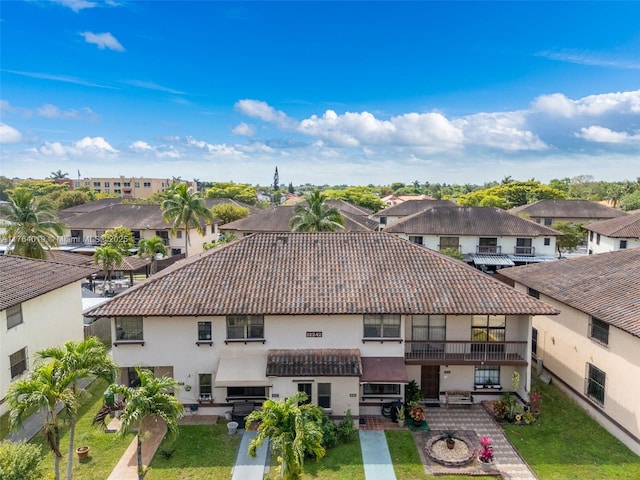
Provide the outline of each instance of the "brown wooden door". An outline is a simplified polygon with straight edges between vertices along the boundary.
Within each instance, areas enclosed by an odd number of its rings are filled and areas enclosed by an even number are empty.
[[[439,378],[440,366],[430,366],[421,366],[421,390],[423,398],[430,399],[439,399]]]

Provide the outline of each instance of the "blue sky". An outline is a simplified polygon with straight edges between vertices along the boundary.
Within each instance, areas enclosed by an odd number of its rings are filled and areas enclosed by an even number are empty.
[[[264,2],[31,0],[0,3],[0,174],[7,176],[42,178],[59,169],[72,176],[150,176],[270,184],[277,165],[282,183],[387,185],[395,181],[412,182],[481,183],[508,177],[540,180],[587,175],[606,181],[633,179],[640,175],[640,2]]]

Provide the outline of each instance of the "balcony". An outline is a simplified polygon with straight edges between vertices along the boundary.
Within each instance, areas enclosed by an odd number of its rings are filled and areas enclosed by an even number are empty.
[[[514,253],[515,255],[519,255],[534,256],[535,254],[535,247],[529,246],[516,246],[514,249]]]
[[[495,254],[500,255],[501,253],[501,246],[497,245],[480,245],[476,246],[476,254]]]
[[[476,365],[480,364],[489,365],[503,365],[524,366],[528,365],[527,356],[527,341],[482,342],[468,341],[422,341],[406,340],[405,357],[406,364],[432,365]]]

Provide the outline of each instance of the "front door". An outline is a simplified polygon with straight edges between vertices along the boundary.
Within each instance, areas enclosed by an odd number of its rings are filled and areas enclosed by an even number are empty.
[[[423,398],[430,399],[439,399],[439,393],[440,366],[434,366],[430,365],[421,367],[421,390]]]

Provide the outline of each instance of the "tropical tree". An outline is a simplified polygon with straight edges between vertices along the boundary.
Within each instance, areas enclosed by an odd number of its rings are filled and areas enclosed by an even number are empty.
[[[171,392],[178,386],[178,382],[172,378],[167,376],[156,378],[151,370],[135,368],[139,379],[139,386],[133,387],[117,384],[111,384],[108,388],[111,392],[122,397],[124,401],[119,428],[115,435],[123,438],[129,431],[137,430],[137,453],[138,479],[142,480],[148,468],[142,464],[142,442],[145,437],[145,419],[152,418],[163,421],[167,425],[168,439],[173,439],[179,434],[178,421],[184,410],[183,405]],[[104,423],[108,415],[103,414],[113,409],[106,407],[94,418],[94,423]]]
[[[255,187],[247,184],[238,184],[231,182],[213,182],[210,188],[206,190],[206,198],[227,198],[239,201],[251,205],[255,205],[257,201],[257,193]]]
[[[244,218],[250,215],[249,209],[236,205],[229,203],[221,203],[212,207],[212,213],[215,218],[222,220],[223,224],[230,223],[230,222]]]
[[[100,266],[104,271],[106,286],[110,288],[110,283],[113,271],[122,264],[123,258],[122,254],[117,249],[107,246],[97,248],[94,254],[94,263]],[[105,288],[105,293],[108,288]]]
[[[36,352],[41,359],[52,359],[71,381],[69,388],[75,400],[74,405],[78,406],[84,391],[78,384],[79,380],[95,377],[103,379],[110,383],[116,380],[119,368],[112,359],[105,345],[96,337],[90,337],[80,342],[70,341],[66,342],[63,347],[52,347]],[[72,480],[73,450],[75,431],[75,426],[77,418],[77,409],[69,411],[69,442],[67,462],[67,479]]]
[[[0,207],[0,216],[9,222],[6,228],[6,234],[9,240],[8,252],[21,256],[40,259],[44,259],[46,255],[45,249],[58,245],[58,236],[63,234],[63,225],[58,220],[53,206],[44,199],[36,199],[31,192],[24,189],[18,188],[9,195],[10,204]]]
[[[57,191],[63,192],[69,190],[69,185],[65,183],[55,183],[53,179],[48,179],[36,180],[29,179],[25,180],[20,180],[16,182],[15,189],[22,188],[32,193],[34,197],[38,197],[45,196]]]
[[[553,224],[552,228],[563,233],[563,235],[556,238],[556,248],[558,252],[558,257],[562,258],[562,253],[574,251],[583,241],[585,237],[585,232],[581,224],[575,224],[564,221],[558,221]]]
[[[130,250],[134,245],[133,235],[130,229],[123,226],[119,226],[117,227],[106,231],[101,237],[101,245],[104,247],[111,247],[117,250],[122,255],[126,256],[130,255]]]
[[[72,414],[77,408],[76,400],[69,387],[73,381],[73,376],[68,374],[58,363],[53,362],[38,367],[25,378],[20,379],[10,386],[6,395],[10,408],[10,429],[17,430],[26,418],[36,410],[46,412],[43,430],[46,441],[54,456],[54,472],[55,480],[60,480],[60,469],[59,465],[62,454],[60,450],[60,434],[61,421],[58,411],[58,407],[68,415]]]
[[[64,179],[68,178],[69,174],[66,172],[63,173],[61,170],[57,170],[59,171],[51,172],[50,177],[50,178],[55,179]]]
[[[184,228],[185,242],[185,256],[188,256],[188,245],[190,244],[189,229],[193,228],[202,236],[204,235],[206,226],[203,222],[213,220],[213,214],[206,206],[201,196],[198,192],[194,192],[183,183],[175,183],[170,190],[170,196],[162,202],[161,207],[163,219],[168,223],[173,222],[173,226],[171,230],[174,235],[180,228]]]
[[[308,397],[304,392],[298,392],[285,400],[278,402],[267,400],[263,403],[261,410],[255,410],[246,418],[246,422],[250,423],[255,421],[260,422],[256,437],[249,443],[249,455],[255,456],[257,448],[268,438],[271,443],[271,447],[280,462],[281,475],[286,480],[295,480],[300,478],[306,455],[312,455],[318,460],[324,456],[326,452],[323,446],[322,421],[324,414],[321,408],[314,404],[305,403]]]
[[[157,271],[157,254],[161,253],[163,257],[167,255],[167,251],[162,238],[158,236],[155,236],[149,239],[140,239],[138,246],[138,255],[142,258],[151,258],[150,273],[154,275]]]
[[[305,203],[297,204],[294,208],[294,215],[290,220],[289,225],[292,231],[305,232],[317,232],[342,230],[344,221],[342,216],[336,208],[327,206],[326,201],[327,197],[316,189]]]

